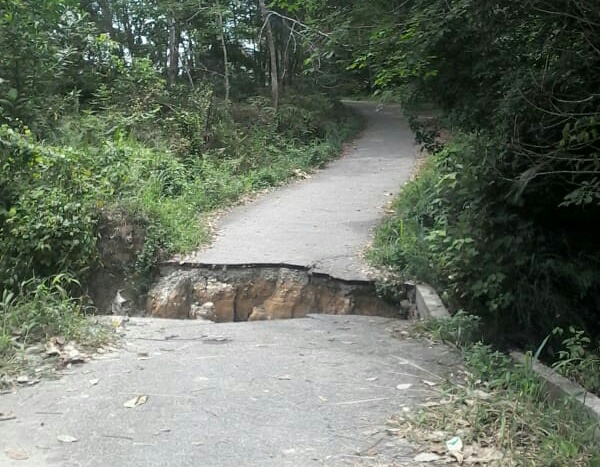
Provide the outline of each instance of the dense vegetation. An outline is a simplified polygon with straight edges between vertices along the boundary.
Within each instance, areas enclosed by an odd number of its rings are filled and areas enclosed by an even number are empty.
[[[107,0],[102,1],[50,0],[38,1],[12,0],[0,4],[0,195],[0,357],[13,355],[26,341],[56,335],[81,338],[81,316],[90,303],[86,296],[90,281],[109,266],[108,275],[135,283],[138,293],[143,293],[158,258],[192,249],[207,238],[207,222],[200,216],[234,201],[249,192],[267,188],[320,165],[338,154],[342,141],[357,129],[358,120],[301,73],[303,48],[288,46],[293,34],[280,17],[269,17],[265,6],[252,2],[229,1]],[[115,258],[118,248],[105,243],[120,240],[128,256],[122,265]]]
[[[556,327],[582,329],[592,338],[592,347],[597,346],[600,329],[597,322],[600,302],[600,251],[592,222],[600,213],[600,51],[600,6],[592,0],[408,1],[343,2],[316,21],[340,46],[337,62],[351,70],[358,82],[384,96],[401,99],[409,109],[423,108],[422,103],[434,104],[443,114],[442,124],[451,131],[451,141],[426,164],[420,177],[407,188],[396,205],[397,214],[380,233],[380,261],[408,275],[434,283],[454,311],[461,308],[480,315],[509,343],[538,345]],[[419,139],[435,152],[439,149],[434,130],[421,119],[414,119]]]

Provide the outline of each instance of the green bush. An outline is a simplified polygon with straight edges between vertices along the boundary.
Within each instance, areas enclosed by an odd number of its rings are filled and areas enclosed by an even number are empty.
[[[0,161],[4,170],[3,205],[0,211],[0,234],[3,240],[0,246],[0,284],[13,286],[33,275],[44,277],[62,272],[80,274],[95,261],[95,193],[93,176],[89,169],[80,163],[81,155],[70,148],[56,149],[35,143],[26,135],[22,135],[4,127],[0,131]]]
[[[551,232],[535,224],[524,215],[518,202],[512,202],[506,197],[510,192],[511,182],[498,177],[495,167],[488,162],[499,157],[498,143],[489,135],[472,135],[458,135],[453,142],[428,160],[417,178],[406,185],[395,203],[396,215],[386,221],[377,234],[372,256],[375,261],[393,268],[406,277],[423,280],[436,286],[451,309],[464,308],[485,318],[487,323],[511,342],[525,344],[539,342],[559,323],[565,325],[571,322],[583,323],[589,332],[597,331],[594,322],[594,299],[600,290],[599,255],[588,249],[585,255],[564,256],[565,237],[558,232]]]
[[[99,259],[96,250],[96,232],[99,210],[118,207],[149,233],[133,274],[140,277],[148,274],[159,257],[194,249],[207,238],[206,228],[200,221],[201,214],[235,201],[247,192],[277,185],[294,175],[296,169],[309,170],[326,162],[337,154],[343,139],[357,127],[351,114],[332,113],[333,105],[320,95],[308,110],[289,101],[281,114],[274,114],[264,98],[249,99],[242,107],[244,114],[229,106],[217,106],[209,120],[212,93],[206,89],[197,89],[185,94],[182,89],[166,90],[162,81],[149,73],[143,63],[133,67],[132,75],[116,88],[130,92],[124,104],[117,99],[114,89],[103,88],[98,91],[96,105],[103,108],[102,112],[88,112],[63,119],[48,143],[39,142],[25,129],[19,132],[5,126],[0,129],[0,162],[3,169],[0,175],[0,230],[3,240],[0,250],[0,284],[13,288],[33,275],[41,277],[67,272],[82,280]],[[257,115],[269,125],[256,125]],[[285,120],[285,130],[277,127]]]

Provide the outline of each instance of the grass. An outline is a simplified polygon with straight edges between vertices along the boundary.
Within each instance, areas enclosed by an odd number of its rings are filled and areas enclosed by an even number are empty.
[[[429,399],[417,412],[395,416],[390,422],[400,434],[420,445],[422,450],[439,455],[441,459],[459,463],[496,466],[544,466],[555,467],[600,466],[599,422],[581,410],[576,403],[567,399],[557,400],[550,398],[543,382],[532,372],[530,362],[523,365],[515,364],[508,355],[494,350],[476,339],[480,335],[479,320],[462,312],[451,318],[432,320],[418,323],[413,331],[416,335],[458,346],[462,351],[465,369],[454,381],[448,381],[440,390],[438,396]],[[460,438],[464,448],[455,455],[450,454],[446,442],[456,437]]]
[[[72,296],[70,289],[79,287],[79,282],[64,274],[60,274],[46,279],[31,279],[21,284],[19,292],[14,293],[4,289],[0,303],[0,376],[8,377],[27,372],[34,372],[35,368],[30,368],[27,350],[37,343],[45,344],[52,338],[57,338],[66,343],[74,341],[84,348],[96,348],[109,342],[110,336],[107,328],[91,322],[86,315],[83,300]],[[0,378],[0,388],[4,382]],[[43,349],[38,353],[43,354]]]

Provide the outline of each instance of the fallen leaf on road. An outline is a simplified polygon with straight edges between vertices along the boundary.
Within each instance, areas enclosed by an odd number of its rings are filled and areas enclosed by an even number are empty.
[[[451,452],[450,455],[454,457],[460,465],[462,465],[464,460],[464,455],[462,452],[458,451],[454,452]]]
[[[78,439],[70,435],[59,435],[57,438],[57,440],[63,443],[73,443],[78,441]]]
[[[97,385],[99,383],[99,379],[91,379],[89,382],[90,385],[93,386]]]
[[[127,401],[122,405],[127,408],[134,408],[138,406],[142,405],[146,403],[148,399],[148,395],[141,395],[133,398]]]
[[[478,398],[484,400],[490,399],[492,396],[491,394],[479,389],[477,389],[473,391],[473,395]]]
[[[71,345],[66,345],[63,350],[60,354],[60,356],[64,365],[84,363],[87,356]]]
[[[48,342],[46,346],[45,351],[47,356],[57,356],[61,353],[60,352],[59,348],[52,342]]]
[[[10,458],[14,460],[25,460],[29,458],[29,455],[24,451],[16,449],[10,448],[9,448],[5,450],[5,454]]]
[[[321,401],[326,402],[328,401],[328,399],[322,396],[318,396]]]
[[[369,377],[371,378],[368,378],[365,380],[370,382],[378,380],[378,377]]]
[[[437,461],[441,459],[441,456],[438,455],[434,453],[422,453],[415,456],[414,461],[417,462],[432,462]]]
[[[422,407],[429,408],[436,407],[442,405],[440,402],[436,401],[430,401],[428,402],[427,402],[420,404]]]
[[[489,464],[496,461],[502,461],[504,458],[504,454],[498,450],[492,447],[488,448],[480,448],[478,452],[468,458],[464,459],[466,464]]]
[[[413,384],[407,383],[403,384],[400,384],[396,386],[396,389],[401,390],[406,390],[413,386],[411,385]]]

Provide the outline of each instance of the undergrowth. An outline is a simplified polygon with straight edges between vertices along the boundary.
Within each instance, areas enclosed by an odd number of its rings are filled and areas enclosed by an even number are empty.
[[[44,279],[32,278],[20,284],[17,291],[3,289],[0,301],[0,362],[3,367],[9,364],[32,343],[43,342],[54,336],[59,336],[67,341],[74,340],[85,346],[98,346],[107,340],[108,336],[101,327],[90,326],[87,320],[85,311],[86,305],[83,299],[77,297],[73,289],[80,289],[80,282],[65,274],[60,274]]]
[[[447,454],[446,441],[458,436],[464,446],[461,455],[465,455],[465,462],[479,458],[483,465],[502,466],[600,466],[600,446],[597,441],[599,424],[571,400],[550,398],[544,383],[533,372],[531,362],[538,356],[528,353],[524,364],[517,364],[507,355],[481,342],[482,326],[479,318],[460,312],[451,318],[424,321],[417,324],[416,332],[458,347],[462,352],[466,370],[459,381],[450,382],[440,389],[439,395],[429,401],[413,415],[395,418],[405,434],[435,452]]]
[[[542,340],[550,336],[541,356],[545,362],[552,364],[576,381],[583,382],[590,391],[598,392],[600,373],[597,344],[600,330],[594,317],[600,283],[599,267],[600,257],[589,233],[581,233],[577,252],[568,245],[576,226],[534,222],[522,203],[512,195],[513,183],[502,176],[490,160],[507,157],[505,145],[492,134],[455,132],[450,142],[440,149],[434,129],[425,128],[413,119],[421,143],[429,153],[415,178],[405,185],[393,204],[393,213],[378,229],[370,256],[373,263],[391,269],[399,288],[406,279],[428,282],[437,290],[452,314],[464,308],[485,322],[483,340],[500,348],[519,347],[534,350]],[[552,330],[557,329],[572,330],[565,337]],[[393,288],[394,281],[388,281],[386,288]],[[562,214],[557,206],[557,216]]]

